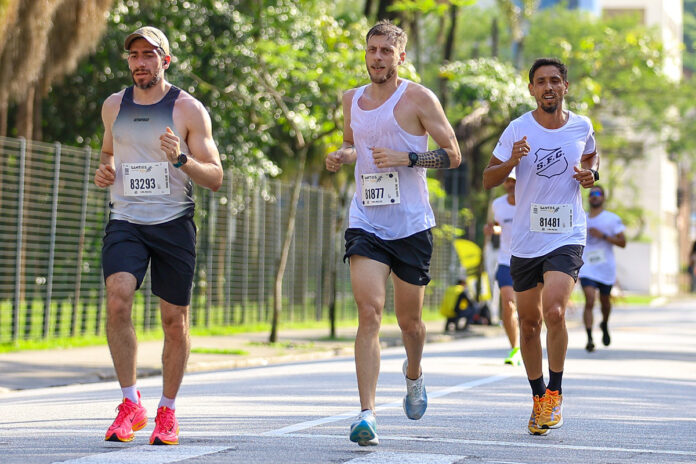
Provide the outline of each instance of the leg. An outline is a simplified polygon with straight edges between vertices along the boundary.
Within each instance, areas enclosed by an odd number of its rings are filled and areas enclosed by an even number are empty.
[[[122,388],[134,386],[136,382],[136,370],[137,340],[131,316],[133,297],[137,286],[136,277],[127,272],[118,272],[108,276],[106,280],[107,306],[107,313],[106,330],[108,343],[117,377]]]
[[[542,325],[542,294],[543,284],[538,284],[537,287],[521,292],[516,292],[517,310],[519,319],[520,335],[520,348],[527,375],[530,380],[537,379],[543,376],[542,365],[542,350],[540,338],[540,334]]]
[[[542,292],[543,315],[547,330],[547,348],[550,370],[554,372],[563,372],[568,340],[567,328],[565,322],[565,309],[575,283],[574,279],[566,273],[558,271],[546,271],[544,275],[544,288]]]
[[[600,294],[600,298],[601,310],[603,318],[602,322],[607,324],[610,316],[611,310],[611,301],[610,294]]]
[[[393,273],[392,278],[394,286],[395,310],[396,315],[402,334],[402,338],[406,352],[408,361],[407,378],[414,380],[421,376],[420,366],[425,339],[426,331],[425,325],[421,319],[423,299],[424,299],[425,286],[417,286],[404,281]]]
[[[162,359],[163,367],[163,395],[168,398],[175,399],[183,378],[190,350],[188,311],[188,306],[176,306],[160,298],[161,317],[164,336],[164,343]]]
[[[583,286],[583,290],[585,298],[585,304],[583,316],[584,323],[586,329],[591,330],[593,325],[593,309],[595,301],[596,288],[592,286]]]
[[[383,308],[385,303],[386,293],[386,281],[390,271],[389,267],[385,264],[359,255],[352,255],[350,259],[351,282],[354,296],[358,307],[359,325],[355,342],[355,357],[357,380],[361,406],[362,410],[370,409],[374,412],[377,381],[380,367],[380,356],[379,333]]]
[[[518,346],[518,321],[516,315],[515,294],[512,286],[505,286],[500,289],[502,304],[502,317],[503,325],[512,349]]]

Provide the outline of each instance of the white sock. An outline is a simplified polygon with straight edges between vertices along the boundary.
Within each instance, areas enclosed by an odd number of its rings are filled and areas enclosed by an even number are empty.
[[[122,392],[124,398],[128,398],[129,399],[133,402],[137,404],[139,403],[138,393],[136,385],[132,385],[134,386],[127,387],[123,387],[121,388]]]
[[[167,409],[175,410],[175,398],[173,399],[168,398],[163,395],[162,396],[158,406],[158,409],[163,406],[169,408]]]

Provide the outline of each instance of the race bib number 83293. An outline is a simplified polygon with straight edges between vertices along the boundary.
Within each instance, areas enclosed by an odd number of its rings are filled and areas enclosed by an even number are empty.
[[[165,162],[155,162],[151,163],[122,163],[123,179],[123,190],[125,196],[154,195],[167,195],[170,193],[169,176],[169,163]]]

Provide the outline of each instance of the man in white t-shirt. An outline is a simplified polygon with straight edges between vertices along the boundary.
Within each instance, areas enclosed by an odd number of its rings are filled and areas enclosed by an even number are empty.
[[[461,160],[460,150],[453,130],[439,102],[433,92],[422,86],[398,77],[398,66],[404,62],[407,37],[404,31],[387,21],[381,21],[367,32],[365,55],[366,66],[371,83],[348,91],[343,96],[344,131],[342,147],[327,155],[325,163],[329,171],[336,172],[342,164],[355,163],[356,192],[350,207],[344,259],[349,259],[352,289],[358,309],[359,325],[355,342],[355,358],[361,413],[351,426],[350,440],[362,446],[378,444],[375,414],[375,397],[380,365],[379,331],[387,290],[387,281],[391,273],[394,292],[394,306],[407,356],[403,369],[407,387],[403,407],[408,419],[419,420],[427,409],[427,397],[420,365],[425,338],[425,327],[421,318],[425,287],[430,281],[429,268],[433,242],[431,228],[435,226],[434,214],[429,203],[425,169],[457,168]],[[440,148],[428,151],[428,135]]]
[[[613,246],[626,247],[626,240],[624,234],[625,227],[618,215],[604,209],[605,193],[603,187],[594,184],[589,193],[590,210],[587,221],[588,235],[587,242],[583,255],[584,264],[580,271],[579,276],[585,297],[584,321],[588,338],[586,349],[589,353],[595,350],[595,346],[592,338],[593,310],[596,294],[599,290],[602,318],[600,326],[603,333],[602,341],[605,346],[609,345],[611,340],[608,329],[608,322],[611,310],[610,293],[615,282],[616,272],[616,264],[613,250]]]
[[[511,272],[516,299],[520,330],[520,346],[527,375],[533,394],[533,408],[527,430],[533,435],[542,435],[562,425],[562,378],[568,339],[565,317],[566,306],[582,265],[582,254],[586,239],[586,221],[579,187],[590,188],[599,177],[595,169],[598,164],[593,127],[589,119],[563,109],[563,99],[568,90],[567,67],[557,59],[540,58],[535,61],[529,72],[529,92],[536,100],[537,108],[512,121],[504,131],[483,174],[484,188],[491,188],[502,183],[515,168],[517,181],[515,192],[516,207],[511,242]],[[540,339],[542,323],[546,324],[549,371],[549,385],[545,386],[542,368],[542,348]]]
[[[500,295],[502,306],[501,317],[505,331],[511,346],[511,351],[505,359],[505,364],[521,365],[521,356],[518,343],[518,324],[516,314],[516,304],[512,278],[510,272],[510,250],[512,231],[512,225],[515,213],[515,188],[516,184],[515,173],[513,169],[503,184],[506,194],[497,198],[492,202],[490,212],[491,218],[484,231],[487,236],[498,235],[500,242],[497,257],[497,269],[495,274],[497,283],[500,290]]]

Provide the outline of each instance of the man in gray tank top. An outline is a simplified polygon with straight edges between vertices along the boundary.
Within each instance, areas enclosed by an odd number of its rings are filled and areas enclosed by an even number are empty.
[[[375,396],[380,363],[379,334],[382,312],[385,303],[387,278],[392,274],[395,312],[401,329],[407,356],[402,368],[408,390],[402,404],[407,417],[414,420],[420,419],[427,409],[427,398],[420,366],[425,337],[425,327],[421,318],[425,287],[430,282],[429,267],[432,250],[432,228],[436,224],[429,202],[426,178],[426,168],[444,169],[458,167],[461,157],[455,134],[433,92],[422,86],[398,77],[398,66],[404,62],[407,37],[404,31],[387,21],[381,21],[367,33],[365,59],[371,84],[345,92],[343,99],[344,126],[342,147],[326,156],[326,168],[334,173],[345,163],[355,163],[356,194],[351,204],[349,226],[346,232],[346,258],[350,259],[351,283],[359,314],[359,326],[355,343],[355,357],[361,412],[351,426],[350,440],[362,446],[378,444],[375,414]],[[441,148],[427,152],[428,134]]]
[[[106,432],[105,440],[125,442],[133,440],[135,432],[145,427],[148,419],[136,386],[136,364],[137,342],[132,320],[132,301],[150,263],[153,293],[160,298],[161,321],[165,337],[163,351],[163,390],[150,440],[150,444],[169,445],[178,444],[179,429],[175,414],[175,399],[183,377],[190,349],[188,313],[195,265],[196,230],[193,220],[192,182],[215,191],[221,187],[223,174],[219,153],[212,136],[210,117],[202,104],[190,95],[167,82],[163,75],[171,63],[169,43],[163,32],[147,25],[127,36],[124,46],[128,53],[128,65],[134,85],[108,97],[101,108],[105,130],[99,167],[93,180],[98,187],[111,189],[110,216],[103,241],[102,262],[107,294],[107,340],[123,396],[116,419]]]

